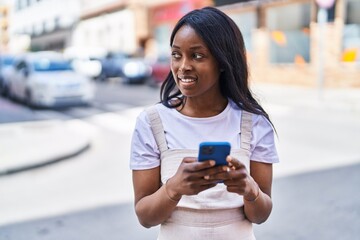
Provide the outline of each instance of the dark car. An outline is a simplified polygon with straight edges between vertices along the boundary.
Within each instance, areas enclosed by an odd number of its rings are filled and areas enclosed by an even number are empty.
[[[7,96],[9,92],[9,75],[13,64],[15,60],[15,56],[9,55],[0,55],[0,94]]]
[[[99,79],[103,81],[110,78],[120,77],[124,82],[129,83],[143,83],[150,77],[151,73],[151,68],[146,62],[143,58],[133,57],[123,53],[109,53],[106,57],[100,60],[102,67],[101,73]]]

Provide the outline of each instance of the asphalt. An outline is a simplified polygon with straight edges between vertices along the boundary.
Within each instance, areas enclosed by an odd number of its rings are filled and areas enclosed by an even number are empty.
[[[270,218],[264,224],[254,226],[255,235],[257,239],[276,240],[325,240],[334,239],[349,240],[358,239],[360,232],[360,194],[358,194],[358,184],[360,180],[360,163],[350,166],[333,168],[325,171],[319,171],[294,175],[290,177],[275,179],[273,191],[274,205]],[[31,239],[52,240],[76,239],[97,240],[101,239],[112,240],[152,240],[157,238],[159,226],[148,229],[139,225],[132,202],[105,205],[90,209],[74,211],[57,215],[17,222],[0,226],[0,240],[27,240]],[[338,179],[345,179],[350,184],[346,184]]]
[[[75,120],[48,120],[46,121],[22,122],[0,124],[0,176],[24,171],[69,159],[74,156],[82,153],[91,146],[91,137],[85,132],[81,130]],[[351,112],[355,114],[360,114],[360,88],[322,89],[312,89],[296,86],[288,86],[268,84],[258,84],[251,87],[256,95],[261,96],[260,101],[264,104],[265,108],[268,104],[299,107],[318,108],[331,110]]]
[[[316,171],[316,165],[309,162],[301,162],[301,166],[310,166],[296,174],[290,170],[295,168],[299,170],[300,165],[296,163],[296,155],[292,161],[283,161],[276,166],[277,171],[273,186],[274,209],[270,218],[263,224],[259,226],[255,225],[254,230],[258,239],[336,239],[351,240],[359,236],[360,196],[358,192],[360,163],[357,152],[355,161],[344,164],[346,157],[341,158],[341,166],[332,169],[331,151],[326,156],[326,161],[319,161],[321,168]],[[76,119],[57,120],[10,123],[0,124],[0,177],[37,168],[60,161],[71,161],[73,156],[82,153],[94,145],[92,133],[84,126],[84,122]],[[133,209],[133,203],[121,203],[113,205],[102,205],[93,209],[65,212],[64,214],[10,223],[0,226],[0,239],[16,240],[29,239],[47,239],[51,240],[66,239],[101,239],[105,237],[109,239],[156,239],[158,227],[147,229],[140,226]],[[327,110],[346,117],[355,117],[355,122],[360,116],[360,89],[327,89],[320,92],[319,90],[292,86],[285,86],[260,84],[252,87],[265,109],[279,113],[289,108],[293,109],[299,107],[302,112],[313,113],[319,110]],[[324,170],[324,164],[331,167]],[[279,173],[293,173],[287,176]],[[351,138],[345,135],[340,139]],[[335,157],[337,164],[339,164],[339,158]],[[309,159],[316,159],[316,154]],[[284,121],[292,121],[287,117]],[[345,125],[348,121],[342,121]]]

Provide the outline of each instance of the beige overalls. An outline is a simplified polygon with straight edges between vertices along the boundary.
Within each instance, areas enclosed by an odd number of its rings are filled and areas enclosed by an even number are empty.
[[[253,233],[252,224],[245,218],[243,210],[243,197],[237,194],[227,192],[225,185],[220,183],[215,187],[204,191],[192,196],[183,196],[175,209],[169,218],[161,224],[158,240],[239,240],[254,240],[255,238]],[[164,183],[175,174],[184,157],[197,157],[198,150],[184,149],[168,149],[163,126],[159,115],[154,105],[146,110],[156,142],[160,151],[161,169],[161,181],[163,185]],[[231,155],[240,160],[246,167],[249,172],[250,160],[250,147],[252,124],[252,114],[246,111],[242,111],[240,130],[240,148],[231,150]]]

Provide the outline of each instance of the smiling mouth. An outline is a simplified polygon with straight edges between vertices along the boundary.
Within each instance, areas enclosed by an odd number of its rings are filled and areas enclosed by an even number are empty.
[[[179,81],[183,82],[184,83],[191,83],[196,81],[196,78],[187,76],[182,76],[184,77],[178,77]]]

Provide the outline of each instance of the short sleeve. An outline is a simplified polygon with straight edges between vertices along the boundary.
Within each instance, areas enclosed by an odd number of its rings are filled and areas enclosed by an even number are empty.
[[[272,126],[268,120],[264,116],[260,115],[254,115],[253,120],[253,125],[251,145],[251,154],[250,159],[254,161],[262,162],[267,163],[275,163],[279,162],[279,159],[276,147],[274,136],[274,130]]]
[[[142,170],[154,168],[160,166],[160,153],[157,146],[155,139],[153,135],[149,121],[145,111],[143,111],[137,118],[134,131],[132,136],[130,158],[130,169],[135,170]]]

